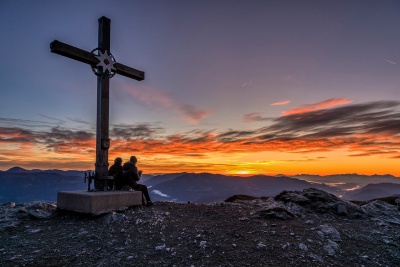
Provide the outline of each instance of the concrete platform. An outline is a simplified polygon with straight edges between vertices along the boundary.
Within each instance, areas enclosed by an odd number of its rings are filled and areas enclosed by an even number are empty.
[[[142,205],[142,191],[98,191],[90,192],[83,190],[78,190],[76,191],[66,191],[58,192],[57,197],[57,207],[61,209],[85,213],[89,213],[95,215],[106,213],[111,211],[118,210],[125,207],[136,206]]]

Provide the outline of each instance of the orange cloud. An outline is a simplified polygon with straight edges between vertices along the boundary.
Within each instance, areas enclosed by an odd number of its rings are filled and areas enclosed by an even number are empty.
[[[108,154],[111,163],[116,156],[128,160],[130,155],[137,155],[141,157],[141,162],[153,172],[208,171],[212,172],[236,170],[240,169],[236,158],[245,155],[254,155],[258,153],[267,153],[291,155],[298,158],[307,155],[325,156],[326,154],[338,152],[334,160],[337,167],[345,160],[353,159],[361,164],[362,160],[380,160],[383,167],[386,159],[388,166],[396,166],[384,171],[388,173],[399,166],[395,159],[400,157],[400,136],[398,136],[400,117],[400,102],[392,101],[380,101],[349,105],[299,114],[278,117],[270,120],[267,126],[252,130],[228,130],[223,132],[195,130],[167,136],[163,128],[149,124],[127,125],[110,125],[111,147]],[[95,136],[93,132],[72,130],[56,127],[46,130],[33,130],[14,127],[0,127],[0,168],[16,166],[35,166],[32,168],[93,169],[95,154]],[[261,120],[260,116],[249,114],[249,118]],[[315,163],[314,167],[321,169]],[[253,164],[254,169],[258,166]]]
[[[277,102],[271,104],[271,106],[277,106],[286,105],[290,103],[292,101],[287,101],[289,100],[285,101]]]
[[[246,123],[260,122],[265,121],[272,120],[272,118],[268,117],[264,117],[259,113],[251,113],[249,114],[243,115],[242,118]]]
[[[334,98],[336,99],[331,99],[317,103],[313,104],[309,104],[305,105],[289,110],[283,112],[284,115],[288,115],[301,114],[308,113],[314,111],[330,108],[341,105],[352,103],[352,101],[342,98]]]

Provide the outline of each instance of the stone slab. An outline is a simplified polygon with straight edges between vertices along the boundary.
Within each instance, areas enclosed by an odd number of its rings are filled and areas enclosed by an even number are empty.
[[[75,191],[66,191],[58,192],[57,197],[57,208],[67,210],[96,215],[125,208],[125,207],[138,206],[142,205],[142,191],[93,191],[77,190]]]

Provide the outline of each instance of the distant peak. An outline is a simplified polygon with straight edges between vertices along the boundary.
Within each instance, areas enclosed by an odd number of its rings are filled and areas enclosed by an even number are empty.
[[[8,172],[12,172],[16,173],[21,172],[25,172],[29,171],[25,169],[20,167],[13,167],[8,170],[6,171]]]

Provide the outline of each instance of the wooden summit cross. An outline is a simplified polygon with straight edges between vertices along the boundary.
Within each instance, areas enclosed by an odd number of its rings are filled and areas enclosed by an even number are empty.
[[[98,43],[98,47],[89,52],[55,40],[50,45],[51,52],[91,65],[93,71],[97,76],[97,110],[96,133],[96,152],[95,175],[95,189],[104,190],[104,180],[108,174],[108,150],[110,146],[109,131],[109,79],[115,75],[116,73],[139,81],[144,80],[144,72],[124,65],[116,62],[113,56],[110,52],[110,24],[111,20],[103,16],[99,18]]]

